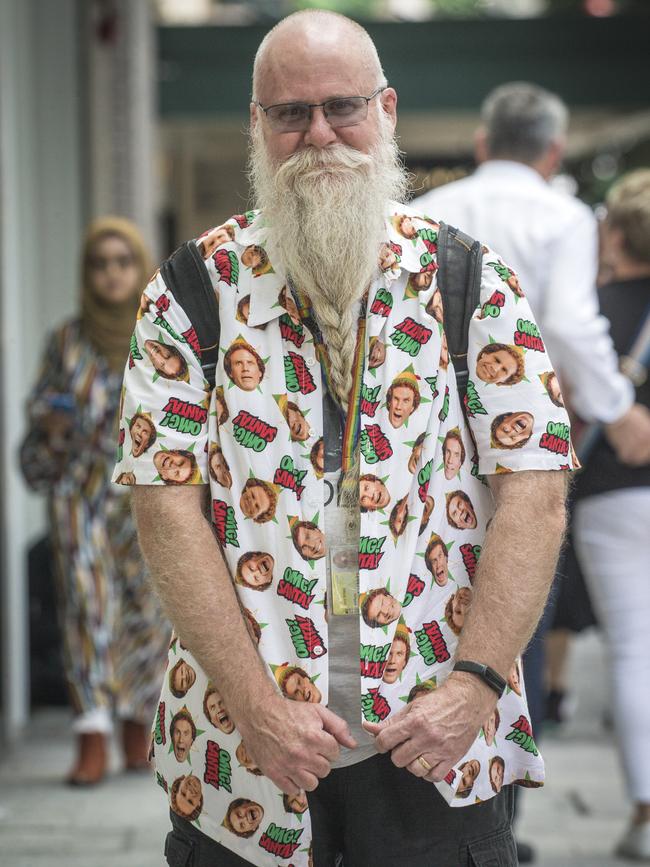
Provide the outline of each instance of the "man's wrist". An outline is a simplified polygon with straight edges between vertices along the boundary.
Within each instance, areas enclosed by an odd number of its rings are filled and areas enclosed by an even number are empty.
[[[493,689],[489,686],[483,680],[468,672],[460,671],[452,671],[446,681],[454,684],[458,684],[467,694],[472,703],[477,704],[489,710],[495,706],[498,698]]]

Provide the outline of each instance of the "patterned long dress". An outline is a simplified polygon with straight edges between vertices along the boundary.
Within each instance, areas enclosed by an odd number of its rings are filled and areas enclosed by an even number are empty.
[[[29,430],[20,453],[24,477],[33,490],[47,494],[51,541],[53,549],[65,671],[74,712],[82,714],[101,709],[117,713],[118,717],[149,724],[153,716],[166,660],[170,629],[149,584],[137,541],[127,490],[111,483],[122,375],[114,373],[81,335],[80,322],[74,319],[51,334],[37,382],[28,401]],[[55,443],[42,422],[54,407],[72,414],[72,429],[63,442]]]

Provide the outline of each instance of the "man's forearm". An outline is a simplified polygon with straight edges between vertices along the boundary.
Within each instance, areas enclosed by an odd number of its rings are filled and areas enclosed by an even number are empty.
[[[133,505],[141,547],[150,571],[153,584],[180,639],[195,657],[222,694],[229,711],[237,722],[245,703],[253,697],[261,698],[275,688],[264,670],[264,665],[251,639],[229,574],[213,532],[203,512],[205,488],[160,488],[147,486],[133,489]]]
[[[551,471],[547,472],[529,471],[491,478],[497,506],[485,538],[473,587],[473,600],[460,637],[456,658],[472,660],[489,665],[506,679],[516,657],[521,653],[533,633],[546,601],[555,570],[565,525],[565,473]]]

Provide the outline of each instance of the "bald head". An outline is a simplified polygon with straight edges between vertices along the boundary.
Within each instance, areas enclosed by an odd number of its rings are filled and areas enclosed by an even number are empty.
[[[386,81],[374,43],[364,28],[350,19],[337,13],[321,10],[305,10],[292,14],[282,20],[266,34],[259,47],[255,58],[253,72],[253,101],[266,102],[267,81],[282,92],[289,92],[300,79],[304,70],[319,67],[326,76],[328,68],[335,69],[343,62],[351,75],[358,83],[359,93],[369,93],[376,88],[385,85]]]

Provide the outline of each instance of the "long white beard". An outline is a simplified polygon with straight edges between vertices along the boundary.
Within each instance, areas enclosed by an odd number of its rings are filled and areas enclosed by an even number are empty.
[[[307,146],[277,166],[270,158],[259,125],[253,130],[250,164],[250,178],[256,206],[261,208],[269,225],[284,268],[295,284],[309,296],[328,349],[338,398],[345,403],[351,383],[351,370],[356,330],[356,304],[367,288],[378,266],[379,246],[385,235],[386,204],[389,199],[402,199],[408,190],[408,176],[399,158],[399,152],[387,118],[380,112],[380,138],[372,152],[367,155],[341,143],[322,149]]]

